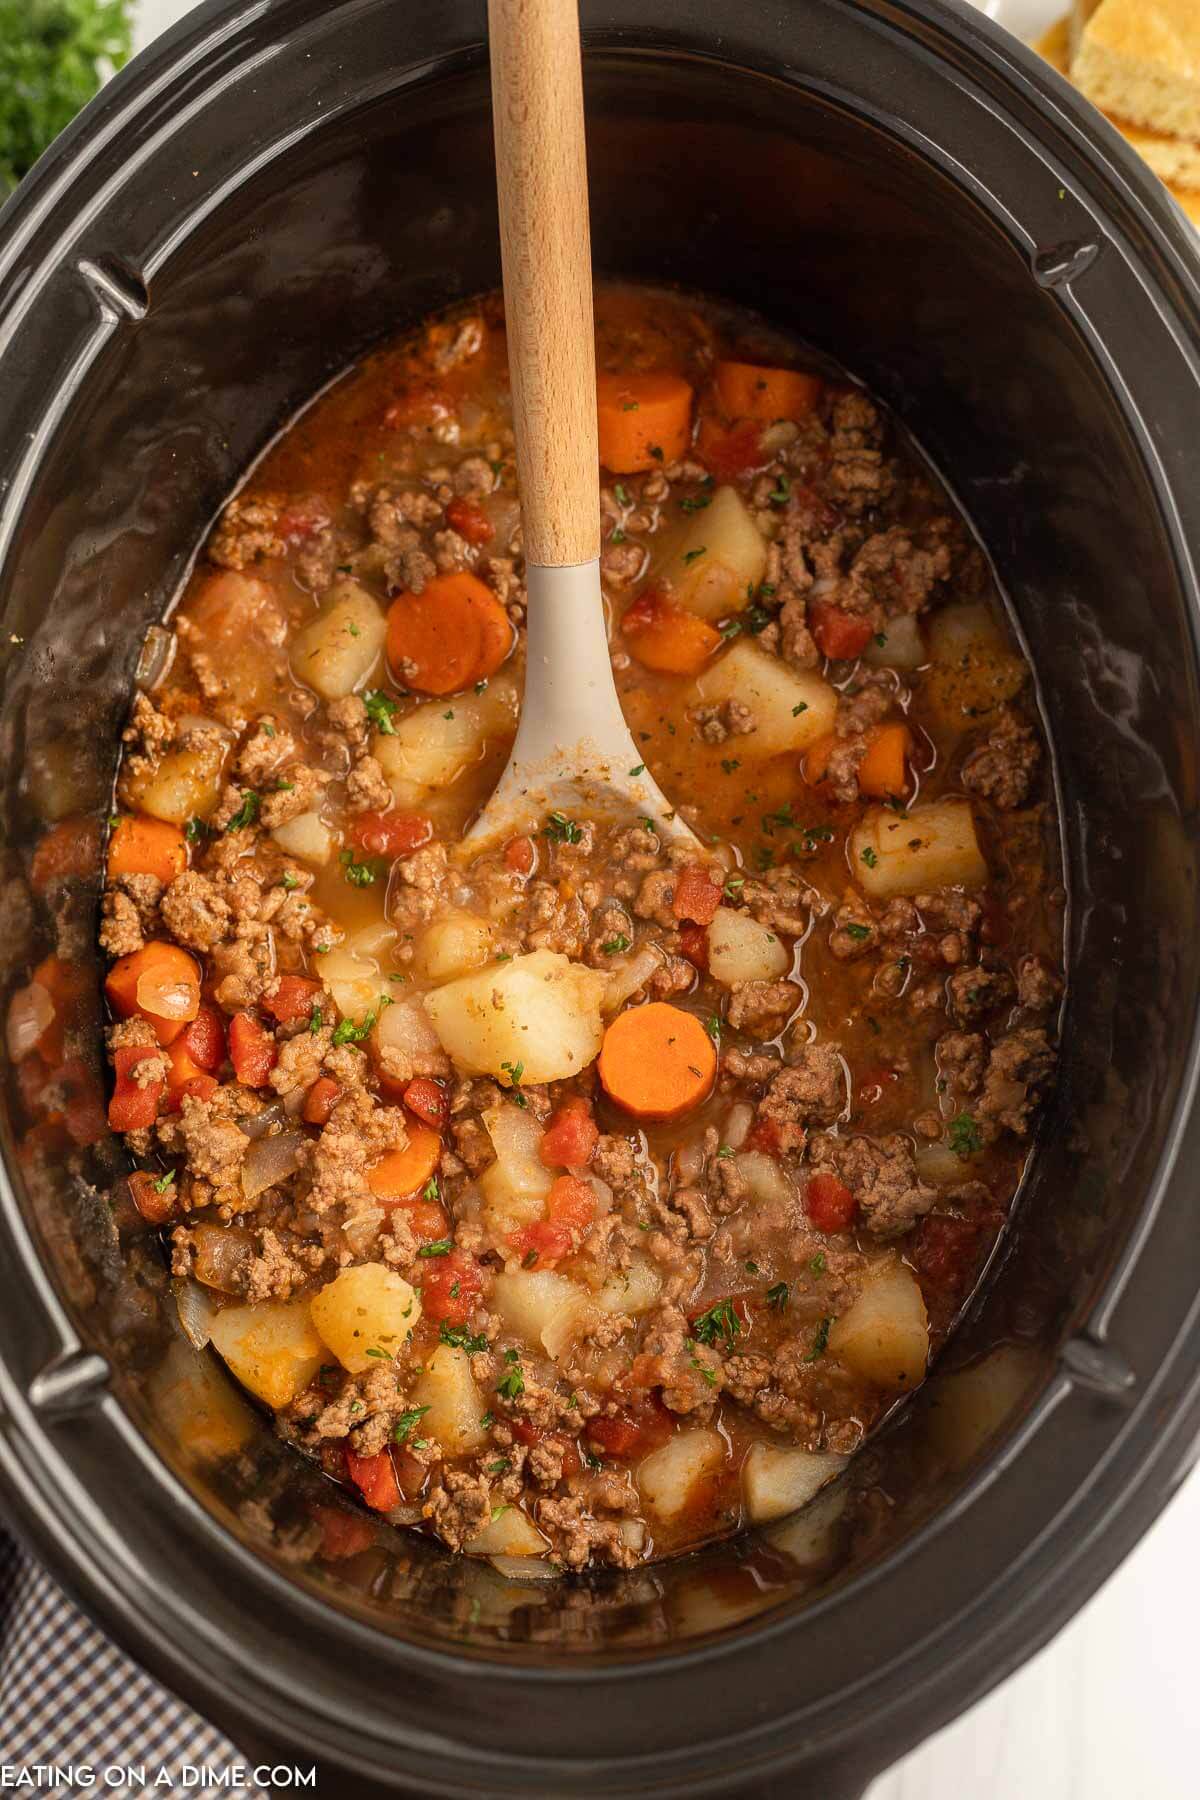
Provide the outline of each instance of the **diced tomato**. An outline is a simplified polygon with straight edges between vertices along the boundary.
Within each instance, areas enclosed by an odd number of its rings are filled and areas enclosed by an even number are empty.
[[[952,1296],[964,1289],[974,1273],[983,1226],[980,1221],[930,1214],[921,1221],[912,1252],[912,1259],[923,1282]]]
[[[746,1148],[777,1156],[781,1153],[782,1139],[778,1122],[771,1118],[759,1118],[746,1138]]]
[[[229,1025],[229,1052],[237,1079],[247,1087],[260,1087],[266,1085],[277,1057],[276,1046],[271,1036],[249,1012],[239,1012],[233,1015]]]
[[[369,1457],[359,1457],[347,1444],[345,1451],[347,1476],[359,1489],[366,1504],[374,1510],[386,1512],[399,1504],[401,1497],[390,1455],[386,1450]]]
[[[853,1222],[857,1209],[857,1204],[850,1189],[834,1175],[819,1173],[809,1178],[805,1198],[805,1208],[811,1222],[816,1229],[824,1233],[833,1233],[847,1230]]]
[[[440,1242],[449,1236],[451,1230],[449,1218],[443,1208],[434,1202],[417,1197],[398,1200],[394,1203],[396,1211],[401,1213],[411,1226],[418,1241],[423,1244]]]
[[[714,881],[707,870],[697,865],[687,865],[676,878],[672,909],[676,920],[688,920],[706,927],[713,919],[722,901],[722,887]]]
[[[315,980],[294,975],[285,975],[280,977],[275,993],[262,1001],[264,1009],[280,1023],[291,1023],[310,1018],[314,1004],[321,991],[321,984]]]
[[[106,1115],[102,1092],[97,1073],[79,1058],[72,1058],[53,1072],[51,1079],[61,1096],[61,1104],[67,1129],[73,1141],[81,1146],[96,1143],[105,1133]]]
[[[544,1218],[511,1235],[511,1241],[524,1261],[540,1266],[560,1260],[575,1250],[595,1216],[596,1201],[594,1192],[587,1182],[575,1176],[565,1175],[555,1181],[546,1200]]]
[[[447,524],[471,545],[477,547],[488,543],[494,535],[494,526],[478,504],[468,499],[456,498],[447,505],[445,512]]]
[[[565,1101],[552,1116],[539,1148],[539,1158],[547,1168],[575,1168],[584,1166],[590,1161],[600,1135],[592,1117],[590,1102],[580,1097],[574,1097]]]
[[[436,1130],[442,1131],[449,1116],[449,1097],[445,1089],[432,1079],[419,1077],[405,1083],[402,1092],[404,1104],[421,1120]]]
[[[199,1068],[209,1073],[215,1073],[225,1058],[225,1030],[222,1016],[215,1007],[202,1002],[196,1018],[186,1026],[179,1040],[186,1048],[188,1053]]]
[[[370,855],[394,858],[408,855],[431,840],[434,834],[433,821],[428,815],[415,812],[391,811],[361,814],[349,827],[349,836],[353,844]]]
[[[94,818],[74,817],[61,821],[45,833],[34,850],[30,871],[30,880],[35,892],[43,893],[52,885],[70,878],[85,878],[95,872],[99,859],[99,824]]]
[[[707,971],[709,963],[709,946],[705,927],[691,922],[682,922],[679,928],[680,945],[683,955],[700,971]]]
[[[674,1419],[656,1393],[650,1392],[644,1399],[622,1409],[614,1415],[600,1415],[590,1420],[585,1427],[585,1436],[606,1455],[630,1458],[644,1455],[666,1443],[674,1431]]]
[[[128,1178],[130,1195],[138,1212],[148,1223],[158,1226],[165,1224],[176,1215],[178,1195],[178,1180],[172,1180],[160,1187],[161,1177],[155,1177],[150,1171],[136,1170]]]
[[[482,1291],[482,1274],[479,1262],[467,1251],[457,1247],[445,1257],[429,1259],[424,1264],[421,1278],[423,1315],[436,1323],[443,1322],[453,1325],[463,1325],[478,1302]]]
[[[166,1081],[161,1078],[142,1084],[135,1080],[134,1073],[138,1065],[148,1059],[161,1061],[162,1051],[154,1046],[121,1046],[113,1052],[115,1087],[108,1108],[108,1122],[113,1131],[122,1132],[148,1128],[156,1120],[165,1091]]]
[[[341,1560],[360,1553],[370,1548],[375,1540],[376,1528],[368,1519],[340,1507],[313,1504],[310,1515],[323,1532],[320,1553],[327,1560]]]
[[[536,864],[536,848],[532,839],[527,836],[512,838],[506,845],[504,852],[504,862],[507,869],[526,877],[532,873]]]
[[[813,601],[808,608],[807,619],[808,627],[821,653],[832,660],[850,660],[860,655],[872,638],[873,632],[869,618],[848,613],[829,601]]]
[[[764,467],[769,458],[763,450],[761,441],[762,425],[754,422],[742,422],[728,429],[709,415],[702,417],[696,447],[697,455],[717,481],[731,481],[756,469]]]
[[[384,424],[389,428],[402,428],[414,425],[430,425],[448,416],[452,409],[452,400],[447,390],[430,382],[411,381],[400,388],[395,399],[384,415]]]
[[[307,1091],[301,1114],[304,1122],[318,1126],[325,1126],[341,1093],[340,1084],[329,1076],[320,1076]]]

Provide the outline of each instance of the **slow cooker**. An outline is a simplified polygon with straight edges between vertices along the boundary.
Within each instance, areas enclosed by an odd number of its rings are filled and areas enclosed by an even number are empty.
[[[942,0],[583,0],[594,246],[600,272],[705,289],[757,307],[841,360],[886,400],[948,481],[978,532],[1032,655],[1056,758],[1071,908],[1063,1073],[1015,1217],[942,1367],[857,1458],[851,1478],[873,1497],[848,1536],[831,1508],[635,1572],[524,1586],[409,1536],[327,1566],[301,1556],[289,1509],[316,1474],[289,1460],[262,1420],[235,1457],[213,1462],[185,1448],[158,1372],[177,1347],[162,1257],[105,1203],[123,1167],[114,1143],[56,1165],[28,1156],[13,1095],[6,1093],[0,1195],[0,1467],[6,1512],[37,1554],[130,1651],[255,1755],[317,1763],[319,1791],[427,1795],[849,1794],[1045,1643],[1144,1532],[1191,1462],[1200,1407],[1200,1239],[1196,1208],[1197,834],[1200,266],[1182,215],[1114,133],[1045,66],[969,7]],[[28,853],[46,823],[82,809],[103,817],[143,631],[166,607],[218,505],[271,435],[366,346],[432,308],[499,281],[482,0],[210,0],[118,77],[63,136],[0,215],[0,562],[3,788],[0,970],[18,984],[52,922],[29,901]],[[85,922],[94,917],[98,874],[80,885]]]

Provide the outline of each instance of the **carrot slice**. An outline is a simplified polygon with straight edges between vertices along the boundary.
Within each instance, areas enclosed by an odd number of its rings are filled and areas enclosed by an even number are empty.
[[[374,1193],[391,1204],[413,1194],[424,1187],[437,1170],[442,1148],[440,1135],[426,1126],[410,1118],[407,1122],[409,1142],[405,1148],[388,1152],[367,1173],[368,1185]]]
[[[197,1015],[200,1007],[200,976],[196,961],[176,944],[154,939],[141,949],[116,961],[105,982],[106,996],[120,1018],[137,1015],[148,1019],[162,1045],[170,1045]]]
[[[122,816],[115,826],[108,847],[108,876],[110,880],[123,875],[150,875],[167,884],[186,869],[188,860],[187,844],[183,832],[175,825],[145,816]]]
[[[692,388],[680,377],[662,373],[630,375],[601,374],[597,383],[600,462],[613,473],[624,474],[650,470],[684,456],[691,441]]]
[[[621,627],[632,652],[644,666],[665,673],[686,675],[697,674],[722,643],[720,633],[698,616],[674,605],[660,594],[652,591],[641,596],[626,612]]]
[[[458,692],[492,676],[509,656],[514,640],[513,627],[503,606],[489,587],[469,572],[462,571],[441,575],[430,581],[420,595],[404,593],[392,605],[388,614],[387,655],[395,679],[403,686],[437,696]]]
[[[51,828],[40,840],[33,854],[30,872],[31,884],[36,892],[43,893],[52,885],[72,877],[84,878],[93,873],[96,866],[99,843],[99,827],[96,819],[79,816],[63,820]]]
[[[607,1027],[598,1063],[601,1082],[611,1099],[637,1119],[672,1121],[704,1102],[712,1088],[718,1060],[712,1040],[697,1016],[663,1002],[654,1002],[624,1011]]]
[[[766,422],[781,419],[796,420],[813,410],[819,400],[823,385],[819,377],[800,371],[755,365],[732,360],[718,362],[714,371],[718,397],[727,416],[732,419],[750,418]]]
[[[878,725],[870,734],[867,749],[858,767],[858,784],[861,792],[874,798],[898,798],[903,796],[907,787],[906,761],[911,751],[912,737],[908,727],[900,722]]]

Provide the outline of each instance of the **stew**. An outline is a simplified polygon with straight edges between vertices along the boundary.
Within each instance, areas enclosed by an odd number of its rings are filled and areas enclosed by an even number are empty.
[[[1062,914],[1051,790],[1027,665],[1008,632],[985,558],[930,471],[885,412],[843,373],[750,315],[678,294],[614,285],[597,294],[603,565],[615,675],[643,761],[700,836],[697,850],[666,846],[645,820],[549,816],[472,859],[459,840],[505,763],[521,692],[524,586],[501,303],[494,296],[434,320],[363,362],[291,426],[224,510],[169,625],[152,629],[120,766],[102,923],[113,1084],[108,1118],[136,1158],[132,1202],[165,1237],[191,1337],[211,1344],[289,1440],[378,1512],[475,1555],[628,1566],[796,1509],[836,1475],[873,1426],[922,1381],[1004,1226],[1054,1067]]]

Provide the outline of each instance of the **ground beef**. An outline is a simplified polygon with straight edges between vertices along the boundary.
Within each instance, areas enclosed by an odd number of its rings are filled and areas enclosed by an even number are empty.
[[[190,948],[203,953],[211,950],[229,934],[232,918],[231,908],[213,882],[197,871],[187,870],[176,877],[165,891],[161,904],[163,923],[173,938]]]
[[[601,573],[610,586],[623,587],[638,579],[646,560],[646,551],[640,543],[627,540],[623,542],[606,544],[601,555]]]
[[[352,812],[358,813],[387,810],[391,806],[392,796],[390,787],[380,764],[372,755],[362,755],[347,777],[346,790],[347,805]]]
[[[847,1105],[847,1079],[845,1067],[836,1043],[806,1043],[793,1052],[791,1063],[774,1075],[767,1092],[757,1107],[756,1120],[768,1128],[768,1141],[777,1142],[781,1155],[798,1154],[804,1148],[807,1126],[812,1123],[831,1124]]]
[[[102,902],[102,916],[99,932],[100,945],[110,957],[116,958],[141,950],[145,941],[138,909],[131,898],[118,888],[110,888],[105,891]]]
[[[754,980],[732,984],[727,1017],[731,1027],[757,1036],[775,1036],[795,1010],[801,998],[801,990],[790,980],[767,981]]]
[[[956,970],[947,980],[948,1007],[953,1020],[962,1025],[973,1023],[1013,999],[1015,989],[1012,978],[1006,970],[985,968],[982,964]]]
[[[878,946],[878,931],[874,920],[866,904],[851,890],[847,890],[840,906],[836,909],[829,941],[830,952],[837,959],[843,961],[854,960],[869,954]]]
[[[277,768],[297,755],[298,749],[295,738],[271,715],[265,715],[257,721],[239,751],[234,765],[237,776],[251,787],[257,789],[264,786]]]
[[[1062,993],[1062,981],[1041,956],[1034,955],[1022,959],[1017,968],[1017,995],[1020,1006],[1031,1013],[1049,1011],[1057,1005]]]
[[[540,1500],[535,1507],[537,1521],[551,1536],[555,1554],[568,1568],[582,1568],[593,1556],[618,1568],[632,1567],[639,1559],[636,1551],[624,1541],[618,1522],[597,1520],[588,1516],[583,1498],[573,1496],[568,1498],[553,1497]]]
[[[822,489],[833,503],[852,515],[860,514],[888,497],[895,486],[895,473],[885,462],[880,448],[883,432],[882,421],[876,407],[864,394],[853,391],[838,397],[834,402],[828,461],[823,474]]]
[[[1010,709],[1004,708],[984,744],[970,755],[963,766],[961,778],[964,786],[987,799],[1000,810],[1013,810],[1026,801],[1042,754],[1036,733]]]
[[[263,828],[269,831],[319,806],[329,779],[327,772],[303,762],[292,762],[282,771],[275,789],[261,796],[259,815]]]
[[[287,540],[278,532],[278,521],[285,502],[278,496],[261,495],[237,497],[228,503],[208,546],[208,559],[218,567],[241,571],[261,557],[277,558],[285,555]]]
[[[676,878],[672,870],[655,870],[644,876],[633,902],[633,910],[637,917],[652,920],[667,929],[673,929],[677,923],[673,909]]]
[[[909,1141],[898,1133],[879,1138],[860,1136],[841,1138],[822,1133],[815,1135],[810,1142],[810,1162],[814,1171],[832,1173],[849,1187],[855,1198],[863,1226],[874,1236],[885,1240],[903,1235],[928,1211],[937,1198],[936,1190],[919,1181]]]
[[[485,1476],[473,1474],[449,1467],[441,1472],[422,1508],[423,1516],[431,1521],[443,1539],[452,1550],[458,1550],[480,1533],[489,1522],[491,1513],[491,1484]]]
[[[612,1187],[618,1197],[626,1190],[637,1172],[638,1166],[637,1156],[633,1145],[626,1138],[609,1134],[602,1134],[598,1141],[589,1166],[592,1173]]]
[[[934,1048],[939,1075],[948,1088],[964,1096],[974,1095],[981,1083],[987,1059],[987,1042],[979,1033],[957,1031],[944,1034]]]
[[[329,731],[341,739],[350,753],[356,755],[365,752],[370,734],[370,721],[364,701],[357,695],[349,695],[329,703],[326,708],[326,718]]]
[[[1005,1127],[1021,1138],[1026,1136],[1042,1091],[1053,1075],[1056,1058],[1045,1029],[1021,1028],[1008,1033],[992,1049],[985,1074],[982,1093],[975,1109],[977,1117],[994,1136],[996,1128]]]
[[[750,708],[736,699],[729,699],[716,706],[701,706],[692,709],[689,715],[696,726],[698,735],[702,741],[711,744],[720,744],[732,736],[748,735],[757,729],[757,718]]]
[[[177,1129],[188,1172],[188,1205],[193,1210],[208,1205],[230,1206],[236,1213],[243,1210],[245,1202],[240,1180],[241,1170],[251,1139],[223,1111],[223,1103],[186,1096],[182,1101]]]
[[[691,1336],[688,1319],[678,1306],[668,1305],[659,1308],[650,1320],[638,1361],[638,1380],[643,1386],[661,1386],[663,1402],[670,1411],[683,1414],[706,1409],[717,1399],[721,1384],[721,1360],[710,1346],[700,1344]]]
[[[745,877],[739,895],[741,902],[756,920],[785,936],[800,937],[808,931],[812,918],[824,910],[824,901],[821,895],[792,868],[771,869],[761,877]]]

